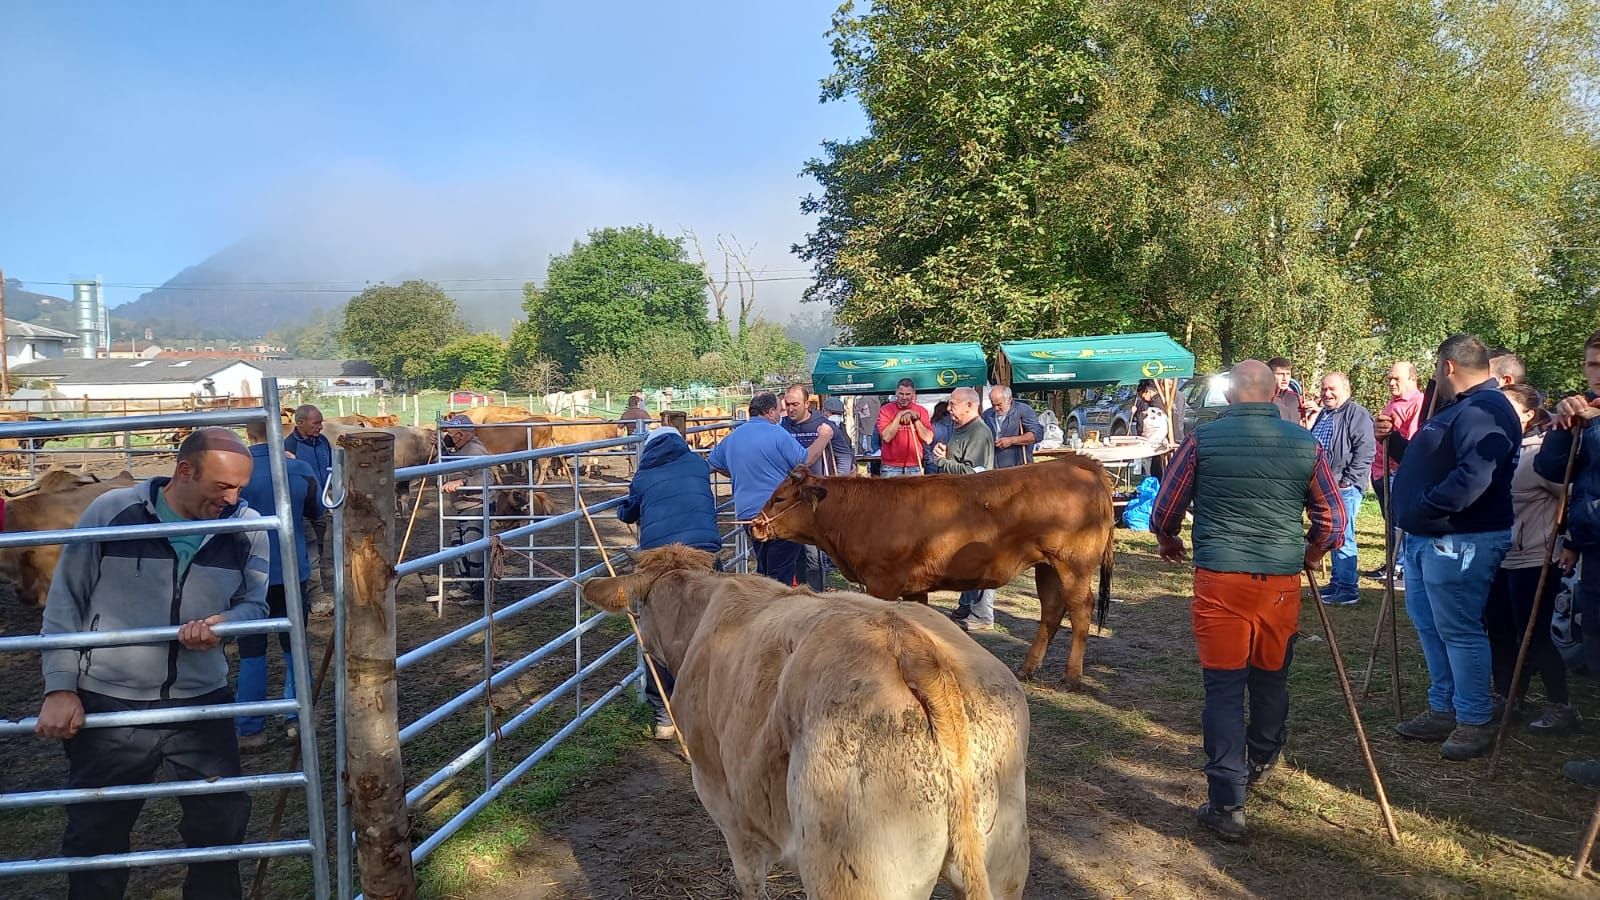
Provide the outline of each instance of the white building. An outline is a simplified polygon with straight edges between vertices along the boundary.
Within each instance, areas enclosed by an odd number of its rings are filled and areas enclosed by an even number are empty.
[[[361,360],[277,359],[254,362],[267,376],[276,378],[281,394],[293,392],[322,395],[371,396],[387,388],[385,382],[371,363]]]
[[[236,359],[96,359],[62,358],[35,361],[11,367],[13,383],[28,383],[31,388],[74,400],[87,397],[92,400],[209,398],[216,397],[260,397],[263,373],[257,364]]]
[[[68,348],[76,346],[78,339],[76,335],[39,325],[5,318],[7,364],[12,367],[38,360],[59,359],[65,356]]]

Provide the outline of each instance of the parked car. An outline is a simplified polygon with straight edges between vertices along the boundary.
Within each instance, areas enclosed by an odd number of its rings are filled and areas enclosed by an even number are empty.
[[[1068,440],[1075,434],[1080,438],[1086,438],[1090,431],[1097,431],[1102,438],[1127,435],[1133,432],[1132,424],[1133,408],[1137,398],[1134,385],[1118,385],[1090,392],[1090,400],[1071,409],[1062,428]]]
[[[1191,433],[1196,426],[1214,420],[1228,405],[1226,394],[1229,386],[1228,377],[1224,372],[1191,379],[1182,389],[1185,397],[1187,407],[1184,413],[1185,434]]]
[[[453,406],[474,406],[491,404],[495,399],[485,394],[469,391],[456,391],[451,394],[449,402]]]

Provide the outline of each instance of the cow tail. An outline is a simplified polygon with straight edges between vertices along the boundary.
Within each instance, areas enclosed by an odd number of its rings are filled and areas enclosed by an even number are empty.
[[[1114,560],[1114,543],[1115,531],[1114,527],[1108,530],[1100,562],[1098,592],[1096,610],[1096,625],[1102,632],[1111,602],[1111,583]]]
[[[899,622],[891,625],[898,648],[897,660],[902,679],[922,707],[929,722],[931,736],[945,759],[945,769],[950,775],[948,803],[948,833],[952,856],[964,884],[965,897],[971,900],[992,900],[985,858],[986,854],[977,817],[977,794],[969,743],[970,730],[963,693],[952,667],[926,635]]]

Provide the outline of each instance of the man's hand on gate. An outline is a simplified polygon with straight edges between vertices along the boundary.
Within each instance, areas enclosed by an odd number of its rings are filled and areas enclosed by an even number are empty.
[[[178,637],[180,644],[188,649],[197,651],[210,650],[220,645],[221,639],[211,630],[211,626],[222,622],[225,618],[219,614],[200,620],[194,620],[180,626]]]
[[[1170,563],[1183,563],[1188,557],[1187,550],[1181,537],[1175,536],[1158,535],[1159,554],[1161,559]]]
[[[81,701],[77,693],[63,690],[50,692],[46,695],[37,719],[35,730],[38,735],[48,738],[64,740],[74,737],[84,723],[84,713]]]
[[[465,480],[453,480],[444,483],[440,486],[442,491],[446,493],[454,493],[465,485]]]

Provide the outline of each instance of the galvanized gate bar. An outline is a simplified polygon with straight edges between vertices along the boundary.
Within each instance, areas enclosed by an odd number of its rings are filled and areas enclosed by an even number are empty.
[[[23,808],[50,805],[209,794],[227,791],[279,789],[298,786],[306,790],[309,833],[308,840],[147,851],[89,857],[68,857],[0,862],[0,876],[40,875],[72,871],[301,855],[313,856],[313,895],[322,900],[330,895],[320,793],[305,630],[298,590],[297,556],[292,526],[296,513],[290,504],[275,381],[263,380],[263,406],[105,419],[0,423],[0,438],[24,438],[266,423],[268,460],[275,487],[273,514],[243,519],[57,530],[0,536],[0,548],[273,530],[283,557],[288,618],[221,624],[213,629],[221,637],[284,632],[289,634],[297,686],[297,699],[98,713],[85,716],[84,728],[124,727],[294,712],[300,717],[301,771],[215,779],[0,794],[0,808]],[[0,652],[78,649],[176,640],[177,626],[0,638]],[[36,717],[0,723],[0,736],[32,734]]]

